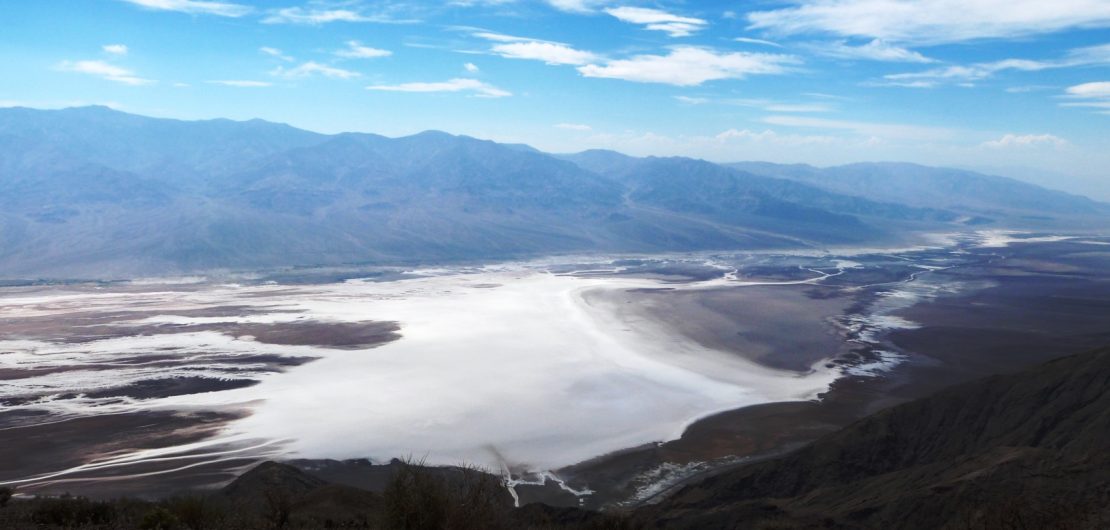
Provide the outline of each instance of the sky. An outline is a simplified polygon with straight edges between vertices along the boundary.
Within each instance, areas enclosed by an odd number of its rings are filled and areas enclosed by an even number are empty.
[[[1110,0],[751,0],[747,1],[469,0],[418,2],[407,0],[6,0],[0,3],[0,105],[51,108],[98,104],[137,114],[184,119],[265,119],[325,133],[355,131],[400,136],[433,129],[505,142],[526,143],[548,152],[612,149],[638,156],[690,156],[721,162],[755,160],[825,166],[864,161],[903,161],[983,170],[1110,201]]]

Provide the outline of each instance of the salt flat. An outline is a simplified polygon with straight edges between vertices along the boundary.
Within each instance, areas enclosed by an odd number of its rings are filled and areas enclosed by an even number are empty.
[[[390,282],[355,281],[315,286],[194,286],[185,290],[155,289],[123,293],[44,293],[6,298],[0,311],[9,316],[39,316],[89,310],[102,314],[142,308],[143,312],[110,323],[116,336],[74,343],[28,339],[0,341],[6,368],[66,367],[66,371],[2,382],[4,396],[38,394],[38,399],[22,405],[68,415],[154,410],[246,408],[251,414],[226,426],[222,434],[179,451],[264,440],[276,442],[281,456],[314,458],[391,457],[411,454],[441,464],[465,462],[497,468],[553,469],[623,448],[678,437],[689,422],[713,412],[764,402],[813,398],[839,375],[820,365],[803,372],[770,369],[733,354],[713,351],[688,338],[668,336],[646,316],[587,301],[586,292],[677,287],[652,279],[562,275],[526,268],[449,273]],[[355,350],[305,345],[264,344],[249,336],[194,329],[205,326],[286,325],[307,321],[328,323],[386,321],[399,323],[401,339]],[[137,399],[125,396],[88,397],[98,391],[150,379],[190,376],[253,379],[261,383],[228,390]],[[263,355],[318,359],[282,372],[267,369],[264,363],[235,362]],[[105,368],[120,358],[141,358],[158,351],[190,362],[167,367],[138,362]],[[243,306],[243,315],[194,316],[201,307]],[[720,284],[694,282],[678,288],[697,289]],[[149,452],[149,458],[175,454],[172,448]]]

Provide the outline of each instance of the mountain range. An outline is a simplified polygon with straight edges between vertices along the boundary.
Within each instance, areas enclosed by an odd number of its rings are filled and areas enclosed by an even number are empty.
[[[919,232],[960,230],[972,226],[1028,228],[1105,228],[1110,205],[1001,177],[907,164],[857,164],[826,169],[758,163],[718,164],[687,158],[636,158],[605,150],[555,156],[530,148],[431,131],[400,138],[358,133],[326,135],[259,120],[182,121],[138,116],[100,107],[45,110],[0,108],[0,278],[112,278],[231,269],[503,259],[567,252],[632,252],[811,247],[902,241]]]

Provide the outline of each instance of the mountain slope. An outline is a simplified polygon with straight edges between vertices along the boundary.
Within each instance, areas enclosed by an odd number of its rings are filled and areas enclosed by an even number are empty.
[[[426,261],[506,259],[563,252],[638,252],[803,247],[899,241],[915,231],[946,230],[961,226],[962,214],[891,199],[880,200],[830,190],[795,179],[771,177],[686,158],[633,158],[603,150],[556,157],[522,145],[508,145],[432,131],[402,138],[355,133],[323,135],[263,121],[208,120],[191,122],[135,116],[99,106],[50,111],[15,108],[0,110],[0,276],[7,278],[107,278],[184,273],[208,270]]]
[[[731,163],[727,166],[756,174],[793,180],[813,185],[832,192],[859,196],[880,201],[893,201],[915,206],[940,208],[967,213],[999,218],[1027,215],[1097,215],[1110,213],[1108,206],[1083,197],[1047,189],[1013,179],[954,169],[929,167],[905,163],[860,163],[827,168],[818,168],[806,165],[781,165],[762,162]]]
[[[735,521],[775,523],[783,527],[954,528],[1096,528],[1110,520],[1106,502],[1110,497],[1110,457],[1105,436],[1110,432],[1110,348],[1053,361],[1017,374],[994,377],[949,389],[936,395],[879,412],[783,458],[739,468],[688,487],[641,515],[667,528],[735,528]]]

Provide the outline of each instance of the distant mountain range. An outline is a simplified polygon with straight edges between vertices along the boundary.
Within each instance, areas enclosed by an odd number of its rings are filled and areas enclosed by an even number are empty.
[[[183,121],[142,117],[98,106],[60,110],[0,109],[0,278],[112,278],[221,269],[250,269],[295,266],[500,259],[570,251],[643,252],[679,250],[815,247],[901,240],[911,232],[957,229],[971,225],[1044,228],[1105,227],[1110,205],[1001,177],[905,164],[859,164],[825,169],[757,163],[722,165],[686,158],[635,158],[604,150],[554,156],[530,148],[431,131],[399,139],[370,134],[323,135],[264,121]]]

